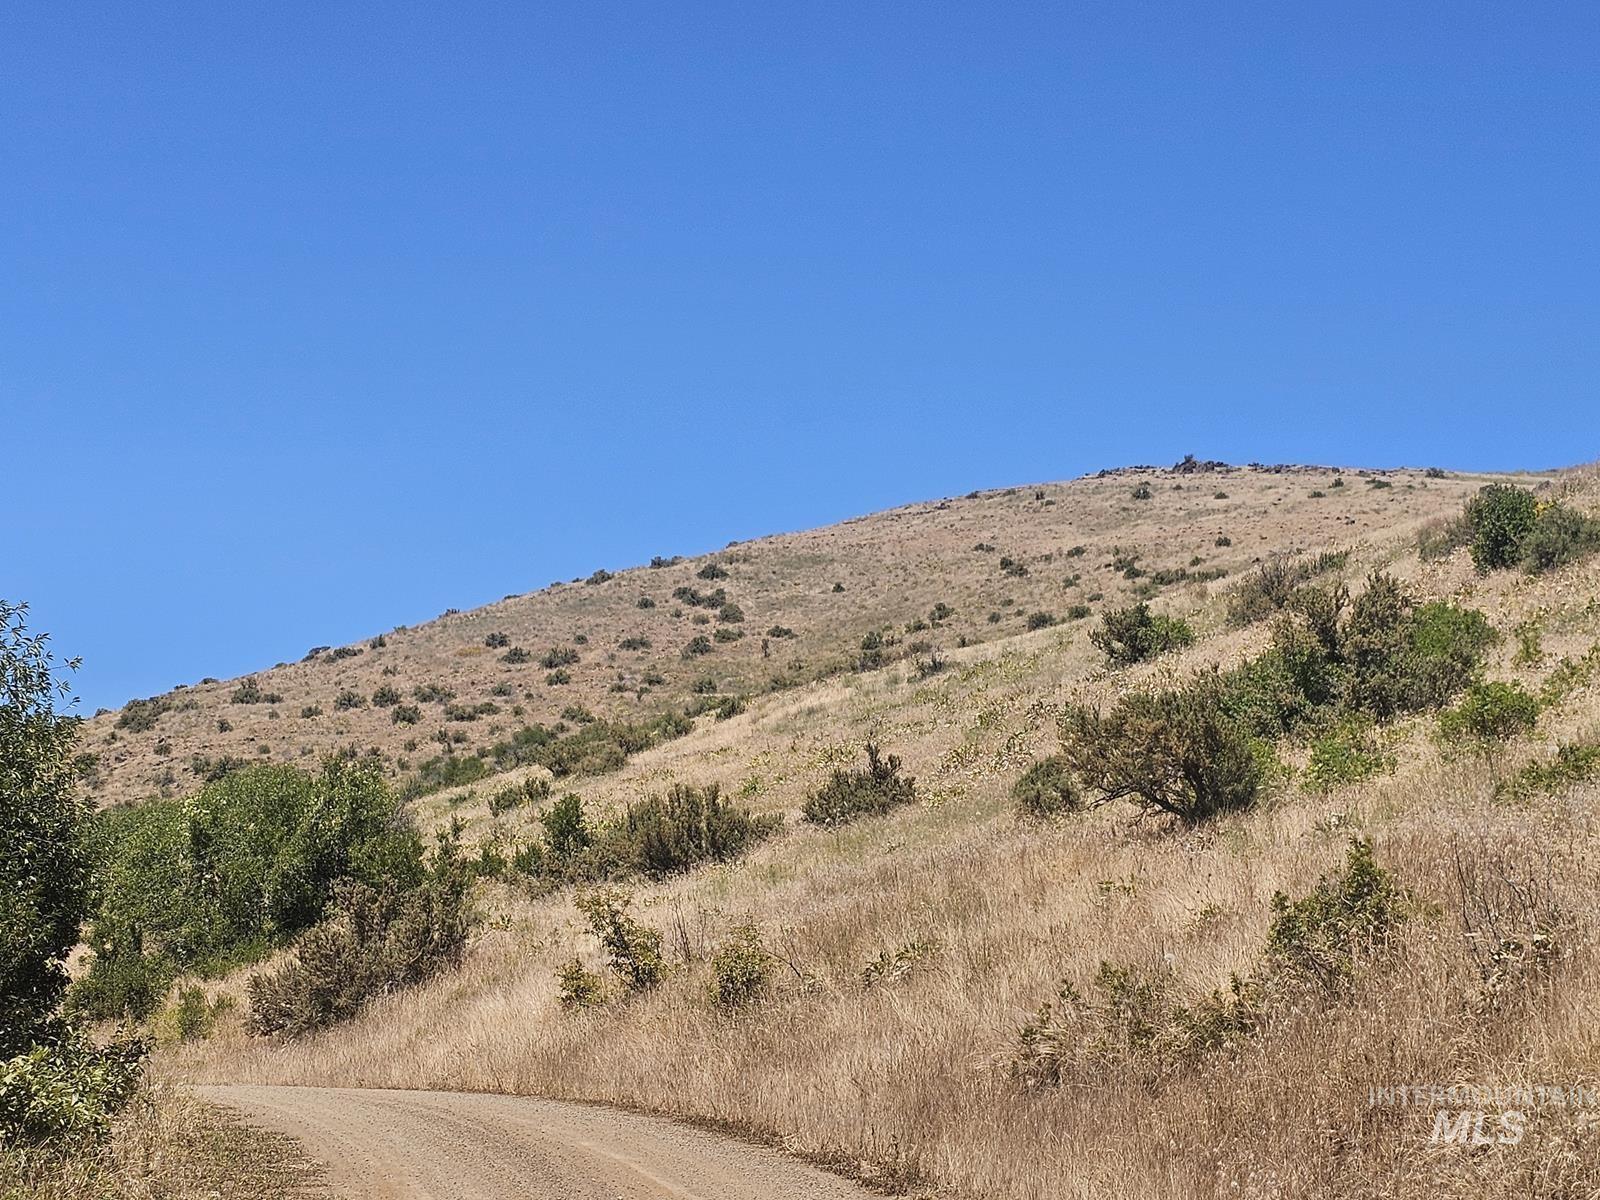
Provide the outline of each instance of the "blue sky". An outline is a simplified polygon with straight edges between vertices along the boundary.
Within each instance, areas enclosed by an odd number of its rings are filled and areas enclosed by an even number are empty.
[[[61,651],[85,656],[78,688],[88,708],[258,666],[564,578],[918,499],[1182,456],[1497,469],[1596,458],[1600,7],[1575,4],[888,4],[50,4],[23,0],[0,14],[0,565],[0,595],[28,600]]]

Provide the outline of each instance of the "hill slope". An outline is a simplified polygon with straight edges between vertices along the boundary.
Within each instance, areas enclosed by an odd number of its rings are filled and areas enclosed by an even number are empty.
[[[1189,608],[1204,596],[1207,576],[1235,576],[1271,552],[1401,541],[1427,521],[1455,511],[1484,478],[1408,471],[1345,473],[1319,468],[1237,468],[1190,463],[1168,470],[1135,467],[1061,483],[993,491],[894,509],[831,527],[737,544],[716,555],[596,575],[338,648],[324,648],[243,680],[203,681],[88,721],[82,746],[88,789],[102,805],[179,792],[239,761],[306,761],[344,747],[378,750],[402,779],[445,748],[460,757],[487,750],[532,723],[554,726],[580,712],[623,721],[645,721],[690,702],[697,693],[751,694],[793,686],[861,665],[863,638],[881,634],[880,659],[1011,636],[1039,612],[1064,620],[1077,604],[1096,612],[1144,590],[1158,607]],[[1132,578],[1119,551],[1138,557]],[[938,604],[950,613],[931,621]]]

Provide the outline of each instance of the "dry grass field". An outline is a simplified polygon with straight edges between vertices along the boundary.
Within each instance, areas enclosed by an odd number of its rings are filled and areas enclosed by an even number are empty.
[[[1597,789],[1591,784],[1498,799],[1495,785],[1564,744],[1600,736],[1600,693],[1583,674],[1526,734],[1482,754],[1440,745],[1431,715],[1402,719],[1382,733],[1393,770],[1325,791],[1292,774],[1255,810],[1184,830],[1113,804],[1042,824],[1015,815],[1008,789],[1030,762],[1056,748],[1056,718],[1069,703],[1254,653],[1267,630],[1226,626],[1226,592],[1267,551],[1349,548],[1348,580],[1384,565],[1419,595],[1474,605],[1502,635],[1487,674],[1536,687],[1600,643],[1600,561],[1542,575],[1476,575],[1464,552],[1424,564],[1413,548],[1420,527],[1455,512],[1484,479],[1393,471],[1377,486],[1356,472],[1241,470],[1193,474],[1145,470],[901,509],[830,529],[749,543],[718,556],[729,577],[709,584],[694,577],[703,560],[560,587],[388,637],[379,650],[261,673],[279,705],[227,705],[232,683],[193,687],[153,731],[112,741],[113,717],[92,728],[104,798],[132,798],[189,755],[266,747],[279,758],[353,742],[415,757],[370,710],[331,711],[335,691],[436,681],[473,700],[509,676],[529,719],[553,719],[575,699],[603,714],[683,697],[698,674],[753,697],[744,711],[638,755],[613,774],[565,781],[598,814],[676,782],[720,784],[754,810],[785,814],[786,828],[740,861],[633,889],[634,914],[664,932],[670,974],[650,993],[572,1012],[558,1004],[556,971],[575,954],[597,966],[602,956],[566,890],[540,896],[495,884],[482,896],[488,918],[461,970],[379,1001],[351,1024],[290,1044],[252,1038],[232,1019],[208,1040],[167,1051],[166,1065],[188,1079],[492,1090],[601,1101],[678,1116],[773,1142],[892,1190],[973,1198],[1600,1195],[1600,1108],[1534,1102],[1516,1144],[1430,1144],[1438,1102],[1403,1104],[1376,1090],[1421,1085],[1600,1087]],[[1258,968],[1276,891],[1300,897],[1343,862],[1352,835],[1367,836],[1404,891],[1405,922],[1345,992],[1276,1005],[1250,1034],[1203,1055],[1172,1060],[1104,1043],[1066,1058],[1057,1083],[1033,1085],[1015,1073],[1020,1027],[1067,983],[1089,995],[1102,962],[1131,968],[1188,1002]],[[1134,585],[1110,567],[1115,547],[1138,552],[1146,569],[1226,567],[1229,577],[1162,587],[1153,605],[1190,618],[1200,636],[1193,647],[1149,665],[1109,671],[1080,620],[1027,630],[1026,613],[1121,603]],[[794,820],[806,796],[872,739],[902,757],[921,802],[835,830]],[[778,964],[769,994],[732,1014],[707,1001],[712,951],[739,924],[753,924]],[[678,585],[727,587],[751,634],[693,663],[678,657],[692,617],[672,615]],[[534,827],[534,812],[489,813],[494,780],[422,797],[416,812],[431,825],[460,818],[471,842],[514,840]],[[936,639],[950,665],[924,678],[908,658],[862,673],[838,669],[869,630]],[[550,689],[540,668],[508,668],[476,650],[493,630],[536,652],[587,634],[571,684]],[[1595,512],[1600,488],[1590,472],[1524,478]],[[1552,931],[1533,962],[1483,954],[1535,929]],[[653,667],[665,679],[643,698],[608,687]],[[956,614],[926,635],[902,630],[941,600]],[[759,632],[776,623],[797,631],[762,659]],[[614,642],[635,632],[652,640],[650,652],[620,653]],[[1491,1133],[1505,1103],[1443,1104],[1489,1111]],[[242,997],[243,976],[206,986]],[[303,721],[292,714],[316,701],[329,715]],[[1026,564],[1027,575],[1004,575],[1000,555]]]

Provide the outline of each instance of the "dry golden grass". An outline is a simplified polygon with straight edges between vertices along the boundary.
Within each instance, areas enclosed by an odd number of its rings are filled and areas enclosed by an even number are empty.
[[[215,1200],[324,1200],[329,1194],[321,1184],[322,1167],[308,1160],[291,1139],[245,1125],[227,1110],[193,1100],[184,1089],[157,1081],[146,1088],[119,1118],[106,1143],[91,1150],[75,1152],[68,1161],[42,1161],[26,1169],[19,1161],[0,1156],[0,1196],[8,1200]]]
[[[1495,781],[1561,740],[1600,735],[1600,690],[1589,686],[1541,718],[1539,732],[1492,756],[1444,754],[1421,718],[1398,727],[1396,773],[1324,796],[1287,786],[1260,810],[1184,834],[1109,807],[1044,827],[1015,820],[1005,791],[1026,763],[1053,745],[1053,716],[1066,699],[1249,652],[1262,633],[1222,631],[1218,590],[1183,589],[1181,604],[1210,635],[1170,662],[1108,676],[1080,627],[1043,630],[954,651],[949,672],[918,682],[905,664],[776,693],[581,787],[588,805],[603,810],[673,780],[724,783],[757,808],[793,813],[808,790],[873,736],[904,757],[925,802],[833,833],[797,825],[743,861],[638,890],[638,914],[665,930],[677,967],[654,994],[571,1015],[557,1007],[554,969],[577,950],[596,965],[600,956],[564,894],[533,900],[505,889],[488,898],[494,916],[460,972],[382,1001],[354,1024],[290,1046],[250,1040],[232,1023],[209,1042],[173,1052],[172,1064],[190,1079],[480,1089],[598,1100],[732,1126],[891,1187],[981,1198],[1600,1195],[1600,1133],[1573,1108],[1537,1107],[1518,1146],[1429,1146],[1434,1106],[1370,1105],[1370,1089],[1415,1084],[1600,1086],[1596,791],[1591,786],[1515,808],[1492,800]],[[1068,978],[1085,987],[1102,961],[1169,968],[1182,990],[1203,993],[1259,961],[1274,891],[1301,894],[1340,859],[1351,834],[1368,835],[1414,897],[1415,914],[1388,955],[1361,976],[1354,996],[1274,1011],[1264,1031],[1191,1064],[1159,1071],[1137,1057],[1111,1058],[1051,1089],[1026,1089],[1006,1071],[1020,1024]],[[1409,516],[1362,540],[1351,573],[1384,559],[1428,596],[1466,596],[1505,632],[1532,616],[1543,630],[1543,663],[1515,665],[1509,636],[1490,673],[1537,683],[1563,654],[1581,654],[1600,638],[1600,563],[1537,579],[1475,576],[1461,558],[1424,566],[1404,549]],[[1562,918],[1554,962],[1518,978],[1489,1003],[1459,915],[1465,902],[1490,897],[1502,869],[1545,877]],[[721,934],[739,920],[753,920],[784,960],[770,999],[733,1018],[707,1005],[707,955]],[[531,814],[489,817],[480,788],[428,799],[425,815],[467,817],[475,837],[520,834]],[[916,942],[933,948],[893,984],[867,987],[862,970],[876,955]],[[1351,499],[1382,505],[1400,488]]]
[[[1374,489],[1363,474],[1347,473],[1345,488],[1330,488],[1334,472],[1320,468],[1239,469],[1191,475],[1144,469],[911,505],[821,529],[760,539],[660,569],[624,569],[600,584],[566,583],[385,635],[382,647],[357,642],[354,657],[285,664],[256,674],[262,691],[282,696],[278,704],[231,704],[234,680],[199,683],[168,694],[173,706],[148,732],[117,730],[113,713],[89,721],[81,748],[98,759],[88,785],[102,804],[194,787],[193,756],[314,763],[322,753],[349,746],[379,748],[404,772],[439,749],[430,740],[442,726],[467,737],[460,750],[488,747],[526,722],[556,722],[564,708],[577,703],[602,716],[645,717],[682,702],[694,681],[709,674],[727,691],[760,692],[777,676],[800,681],[837,674],[870,629],[901,628],[943,601],[956,612],[940,629],[913,635],[951,646],[1013,636],[1035,610],[1057,613],[1100,592],[1106,604],[1124,601],[1133,586],[1108,565],[1115,546],[1140,552],[1145,569],[1186,567],[1194,557],[1237,576],[1270,551],[1388,542],[1457,509],[1486,477],[1428,478],[1419,470],[1381,473],[1390,488]],[[441,703],[424,703],[421,724],[395,725],[389,708],[335,709],[335,697],[348,689],[368,700],[379,687],[392,686],[406,699],[423,683],[449,688],[459,704],[495,703],[501,712],[470,722],[445,722]],[[690,638],[717,628],[694,621],[711,613],[675,603],[671,592],[685,584],[707,592],[721,586],[743,610],[745,637],[688,662],[679,653]],[[558,645],[579,651],[569,684],[550,686],[537,658]],[[490,633],[503,633],[536,661],[511,667],[483,643]],[[727,567],[728,579],[700,580],[696,571],[713,559]],[[793,629],[794,638],[771,639],[763,654],[763,635],[775,624]],[[1024,578],[1001,573],[1002,556],[1027,564]],[[617,643],[635,635],[650,640],[649,650],[623,651]],[[1185,607],[1190,589],[1179,587],[1160,603]],[[1130,498],[1139,483],[1152,489],[1149,501]],[[641,595],[655,599],[655,608],[638,608]]]

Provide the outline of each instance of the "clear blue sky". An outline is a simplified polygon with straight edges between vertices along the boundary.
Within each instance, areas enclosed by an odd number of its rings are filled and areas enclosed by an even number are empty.
[[[1575,3],[888,4],[18,3],[0,16],[0,595],[29,600],[60,651],[86,656],[78,687],[89,709],[210,675],[225,676],[562,578],[928,497],[1182,456],[1485,468],[1553,465],[1595,457],[1600,186],[1600,6]]]

